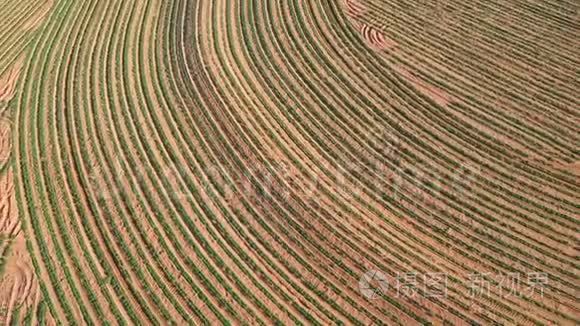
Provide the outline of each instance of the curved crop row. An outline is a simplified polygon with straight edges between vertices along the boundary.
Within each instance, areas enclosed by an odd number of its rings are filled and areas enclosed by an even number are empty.
[[[572,72],[580,64],[568,44],[578,24],[546,3],[515,1],[510,26],[504,26],[462,2],[449,0],[443,9],[434,7],[441,1],[422,1],[403,8],[396,0],[269,1],[259,0],[154,0],[94,1],[56,0],[43,27],[31,41],[15,105],[14,167],[19,203],[43,297],[42,309],[25,319],[32,324],[46,320],[47,313],[57,321],[73,324],[329,324],[427,324],[432,323],[577,324],[578,261],[573,247],[577,246],[579,185],[575,174],[559,167],[577,163],[578,115]],[[550,277],[540,292],[505,296],[512,289],[501,278],[509,275]],[[27,38],[0,32],[0,69],[29,43]],[[43,11],[28,1],[26,6],[8,5],[22,19],[39,16]],[[445,275],[445,292],[435,296],[425,275]],[[372,288],[373,300],[369,300],[365,280],[379,271],[389,282]],[[474,297],[472,275],[483,275],[489,291]],[[506,9],[501,1],[476,1],[479,7],[494,12]],[[526,38],[521,33],[541,20],[546,22]],[[414,283],[401,290],[401,276]],[[429,9],[444,16],[432,18]]]

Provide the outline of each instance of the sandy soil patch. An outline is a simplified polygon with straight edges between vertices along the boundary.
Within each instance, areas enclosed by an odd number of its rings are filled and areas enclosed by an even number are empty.
[[[20,309],[19,315],[21,319],[27,313],[29,309],[33,309],[38,304],[40,291],[37,280],[35,276],[33,267],[26,246],[26,239],[21,229],[21,224],[18,218],[16,202],[12,180],[12,174],[11,171],[0,177],[0,247],[6,250],[2,250],[2,267],[0,270],[0,306],[3,312],[0,316],[0,324],[6,325],[10,324],[13,314],[16,309]]]
[[[0,167],[4,166],[9,158],[11,149],[11,138],[10,134],[11,130],[11,124],[9,120],[0,118]]]
[[[0,102],[4,102],[9,101],[13,97],[19,75],[23,65],[23,61],[20,57],[13,65],[0,79]]]

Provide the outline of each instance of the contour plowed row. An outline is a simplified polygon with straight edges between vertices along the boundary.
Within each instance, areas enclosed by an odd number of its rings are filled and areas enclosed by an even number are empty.
[[[43,29],[36,34],[23,69],[16,110],[15,179],[33,261],[50,314],[60,322],[85,324],[111,323],[194,324],[226,323],[254,324],[411,324],[432,323],[577,324],[578,263],[574,249],[579,229],[577,176],[560,167],[578,161],[577,139],[575,86],[569,70],[579,67],[572,47],[564,45],[572,36],[552,28],[577,28],[567,16],[519,3],[510,32],[487,20],[484,27],[475,13],[461,16],[465,24],[445,27],[448,35],[418,28],[431,18],[421,11],[408,10],[395,17],[396,0],[349,1],[175,0],[73,1],[56,1]],[[417,295],[400,295],[392,287],[375,300],[368,300],[358,283],[366,272],[380,270],[391,279],[399,273],[445,273],[448,277],[446,296],[430,296],[421,277],[417,281]],[[493,280],[488,295],[472,298],[468,274],[526,274],[532,272],[550,275],[543,295],[505,296],[508,286]],[[527,69],[538,62],[528,53],[534,48],[546,58],[535,76]],[[462,40],[467,29],[479,35],[479,52]],[[547,22],[527,40],[516,33],[540,21]],[[477,2],[483,6],[502,10],[502,1]],[[450,2],[449,10],[463,7],[462,2]],[[542,41],[546,35],[563,39]]]

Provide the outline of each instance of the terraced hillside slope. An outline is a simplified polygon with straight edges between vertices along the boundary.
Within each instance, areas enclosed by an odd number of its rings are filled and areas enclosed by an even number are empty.
[[[23,264],[1,271],[19,291],[0,290],[0,322],[20,324],[356,324],[418,325],[427,324],[579,325],[579,240],[580,84],[580,19],[577,0],[497,0],[285,0],[80,0],[24,1],[0,0],[6,21],[0,37],[0,98],[8,92],[0,135],[0,195],[0,258],[10,257],[6,239],[17,239],[2,226],[17,225]]]

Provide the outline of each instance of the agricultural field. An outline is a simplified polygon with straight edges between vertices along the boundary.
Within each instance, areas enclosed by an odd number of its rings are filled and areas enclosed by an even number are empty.
[[[376,325],[580,325],[580,2],[573,0],[137,0],[0,0],[0,325]]]

